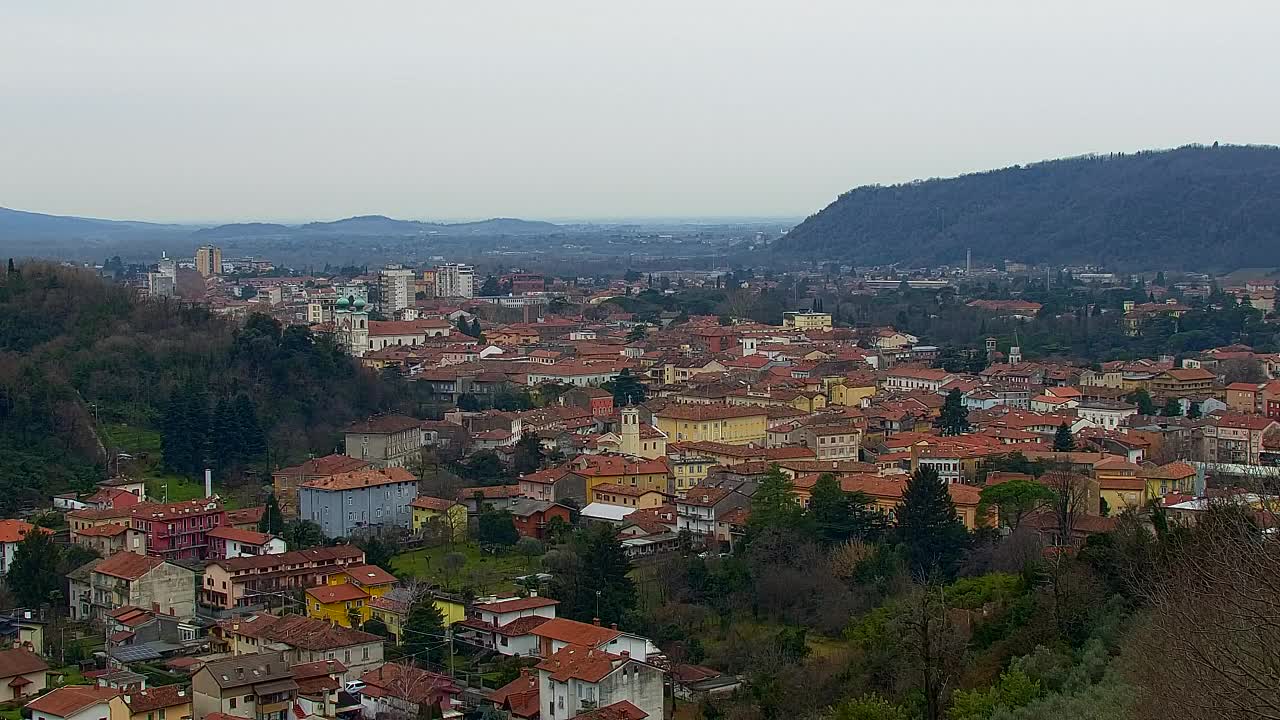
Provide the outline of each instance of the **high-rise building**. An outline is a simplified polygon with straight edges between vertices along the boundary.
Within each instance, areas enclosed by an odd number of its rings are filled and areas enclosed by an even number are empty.
[[[436,296],[442,298],[469,298],[474,297],[474,281],[475,275],[474,266],[468,265],[451,263],[437,266],[436,271]]]
[[[202,246],[196,250],[195,262],[196,270],[204,277],[220,275],[222,271],[222,253],[221,248],[214,246]]]
[[[397,266],[390,266],[380,272],[379,284],[382,313],[389,314],[402,310],[411,306],[415,297],[413,288],[414,276],[414,271]]]
[[[167,257],[162,251],[162,256],[158,263],[154,272],[149,272],[147,276],[148,284],[148,294],[152,297],[173,297],[176,293],[176,283],[177,269],[175,260]]]

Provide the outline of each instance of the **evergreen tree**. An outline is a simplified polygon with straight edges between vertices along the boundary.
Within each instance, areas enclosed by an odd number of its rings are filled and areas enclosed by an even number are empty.
[[[1182,407],[1180,401],[1176,398],[1170,397],[1167,400],[1162,410],[1162,415],[1169,417],[1182,416]]]
[[[1136,404],[1140,415],[1156,415],[1156,408],[1152,399],[1146,389],[1139,389],[1125,397],[1128,401]]]
[[[635,609],[636,599],[635,587],[629,575],[632,567],[616,535],[616,528],[603,522],[576,532],[570,544],[572,551],[569,561],[554,574],[549,589],[550,595],[561,602],[558,614],[587,623],[597,618],[604,624],[625,622],[628,615]]]
[[[236,397],[232,413],[235,424],[239,449],[239,458],[246,463],[253,463],[265,461],[267,447],[265,434],[258,420],[256,408],[251,398],[247,395],[242,393]]]
[[[466,319],[460,316],[455,323],[456,328],[458,332],[469,337],[471,334],[471,329],[470,325],[466,320]]]
[[[943,435],[953,436],[961,434],[969,430],[970,426],[968,419],[968,410],[964,405],[964,399],[962,393],[957,389],[953,389],[948,394],[935,425]]]
[[[432,664],[438,665],[445,655],[448,646],[444,636],[444,617],[431,596],[427,594],[414,601],[402,629],[402,643],[407,659],[421,666],[428,667]]]
[[[493,297],[501,294],[501,292],[497,278],[493,275],[488,275],[485,280],[480,289],[480,295],[486,297]]]
[[[623,407],[643,403],[646,397],[646,391],[644,385],[631,373],[630,368],[626,368],[613,380],[612,387],[615,407]]]
[[[188,465],[187,432],[186,404],[180,390],[176,388],[170,394],[161,420],[161,449],[164,465],[167,470],[177,473],[184,472]]]
[[[866,494],[844,492],[834,474],[823,473],[812,488],[808,513],[809,519],[817,539],[828,546],[833,545],[852,539],[874,539],[880,536],[883,526],[882,514],[871,507],[872,501]]]
[[[22,606],[35,608],[45,604],[59,605],[66,600],[60,597],[63,577],[58,573],[61,550],[53,541],[52,534],[41,530],[34,530],[17,543],[12,562],[5,578],[5,583]]]
[[[479,318],[474,318],[473,317],[469,334],[473,337],[479,339],[483,338],[483,331],[480,323]]]
[[[1071,452],[1075,450],[1075,441],[1068,425],[1064,421],[1056,430],[1053,442],[1053,450],[1056,452]]]
[[[213,450],[212,457],[216,463],[218,472],[221,477],[228,477],[233,469],[240,466],[242,449],[238,426],[231,403],[221,397],[216,404],[212,417],[210,432]]]
[[[793,482],[775,464],[762,479],[751,499],[751,509],[748,517],[747,532],[748,538],[753,538],[766,530],[800,531],[805,529],[806,517],[795,496]]]
[[[514,546],[518,541],[520,536],[514,525],[511,513],[505,510],[497,510],[486,508],[479,516],[477,528],[477,540],[483,544],[509,546]]]
[[[513,456],[513,468],[515,472],[522,475],[528,473],[535,472],[541,468],[545,455],[541,440],[535,433],[526,431],[521,436],[514,449]]]
[[[466,393],[459,396],[456,403],[459,410],[471,412],[479,411],[482,406],[480,401],[474,394]]]
[[[937,573],[946,579],[953,576],[958,562],[968,543],[968,533],[959,518],[947,487],[933,468],[921,467],[908,480],[903,492],[903,499],[896,511],[896,533],[898,542],[904,546],[911,571],[919,576],[928,576]]]
[[[275,494],[271,492],[266,502],[263,515],[259,522],[258,528],[259,532],[267,533],[279,536],[283,531],[285,526],[283,517]]]
[[[629,332],[626,338],[628,342],[635,342],[643,340],[647,337],[647,326],[643,324],[636,324]]]
[[[1189,405],[1186,417],[1189,419],[1198,419],[1203,416],[1200,403],[1192,402]]]

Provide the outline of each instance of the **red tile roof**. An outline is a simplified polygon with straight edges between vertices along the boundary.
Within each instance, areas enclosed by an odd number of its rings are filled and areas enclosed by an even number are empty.
[[[152,686],[147,689],[129,692],[124,695],[125,703],[133,714],[144,713],[164,708],[169,708],[190,703],[192,698],[192,692],[188,689],[181,685]]]
[[[649,715],[643,711],[629,701],[624,700],[576,715],[574,720],[645,720]]]
[[[391,434],[419,428],[421,421],[413,418],[401,415],[379,415],[354,423],[346,428],[345,432],[359,434]]]
[[[327,491],[345,491],[391,484],[416,482],[416,478],[409,471],[399,467],[389,467],[381,470],[373,469],[366,469],[309,480],[303,483],[301,487]]]
[[[299,465],[277,470],[272,474],[283,475],[316,476],[322,476],[354,471],[368,467],[369,463],[360,459],[341,454],[333,454],[317,458],[313,458]]]
[[[328,585],[309,588],[305,591],[307,595],[324,604],[355,601],[369,598],[368,594],[352,583],[344,583],[337,585]]]
[[[419,496],[410,502],[410,507],[427,510],[444,511],[458,504],[457,502],[440,498],[428,496]]]
[[[259,546],[264,545],[271,541],[274,536],[266,533],[244,530],[228,526],[222,526],[208,531],[207,536],[213,538],[235,541],[243,544]]]
[[[382,568],[374,565],[361,565],[357,566],[349,566],[343,571],[357,584],[366,587],[393,584],[397,581],[396,577]]]
[[[5,650],[0,650],[0,679],[4,679],[36,672],[42,672],[49,669],[48,664],[38,655],[26,649],[17,648]]]
[[[707,404],[687,404],[673,403],[654,414],[658,417],[679,420],[698,421],[717,420],[761,416],[767,416],[765,409],[759,407],[747,406]]]
[[[614,662],[623,659],[619,656],[587,645],[577,644],[568,644],[539,663],[535,668],[549,672],[551,679],[561,683],[571,680],[593,683],[601,681],[614,670]],[[545,623],[542,627],[546,628],[549,623]],[[538,630],[535,634],[542,635]]]
[[[132,581],[140,578],[147,573],[164,563],[163,559],[121,551],[97,564],[94,572]]]
[[[43,714],[65,718],[98,703],[105,703],[115,696],[121,694],[119,690],[92,686],[76,685],[58,688],[28,703],[25,707]]]
[[[535,596],[524,598],[516,598],[487,603],[479,603],[474,605],[474,609],[489,612],[500,613],[516,612],[558,605],[559,601],[548,597]]]
[[[620,631],[613,629],[563,618],[554,618],[550,622],[545,623],[534,631],[535,635],[575,645],[595,647],[608,643],[621,635]]]

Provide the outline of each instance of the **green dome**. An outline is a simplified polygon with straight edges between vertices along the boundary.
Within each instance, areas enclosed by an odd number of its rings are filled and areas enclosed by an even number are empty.
[[[366,304],[365,299],[361,298],[356,298],[354,302],[354,307],[358,310],[363,308]]]
[[[336,305],[337,308],[345,309],[350,304],[350,300],[346,297],[342,297],[337,300]]]

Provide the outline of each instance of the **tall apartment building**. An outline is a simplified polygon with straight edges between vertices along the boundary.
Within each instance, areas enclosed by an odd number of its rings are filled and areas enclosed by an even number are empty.
[[[451,263],[436,267],[436,296],[441,298],[458,297],[470,298],[474,296],[474,284],[475,274],[474,267],[470,265],[456,264]]]
[[[411,306],[415,297],[414,282],[414,271],[397,266],[390,266],[380,272],[379,284],[381,297],[381,311],[388,315]]]
[[[202,276],[207,277],[221,274],[222,268],[222,253],[221,248],[214,246],[202,246],[196,250],[195,263],[196,269]]]

